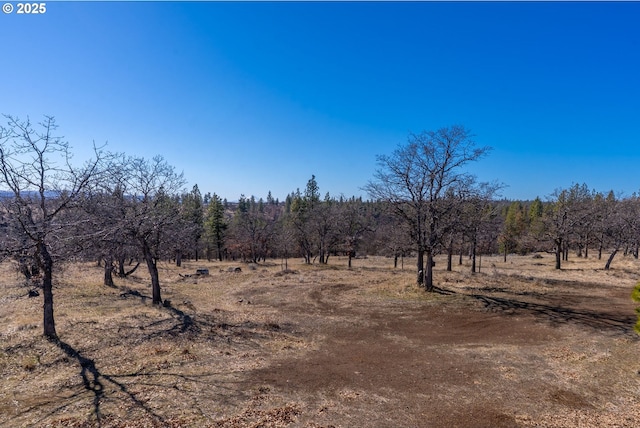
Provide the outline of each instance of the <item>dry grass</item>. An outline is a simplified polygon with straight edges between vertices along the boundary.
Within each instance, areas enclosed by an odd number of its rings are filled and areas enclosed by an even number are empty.
[[[346,269],[346,258],[331,258],[328,266],[308,266],[289,260],[290,272],[283,273],[280,263],[259,264],[187,262],[180,268],[164,263],[160,271],[163,295],[172,305],[163,308],[151,305],[148,278],[142,270],[112,288],[101,286],[102,269],[92,264],[66,265],[56,278],[54,292],[59,344],[41,337],[41,297],[27,298],[28,288],[10,263],[0,264],[0,377],[0,426],[147,427],[371,426],[383,407],[386,416],[373,426],[396,426],[403,419],[407,426],[448,426],[430,422],[419,402],[431,393],[425,387],[364,383],[353,376],[369,367],[353,356],[360,350],[357,337],[372,336],[362,351],[382,343],[409,366],[430,353],[457,361],[456,370],[482,370],[472,379],[444,383],[432,402],[457,397],[459,404],[448,412],[449,421],[475,421],[481,426],[630,426],[640,423],[638,341],[632,332],[633,303],[627,298],[638,279],[639,261],[620,257],[609,272],[601,269],[605,261],[577,259],[566,262],[562,271],[553,270],[553,257],[544,255],[543,259],[484,257],[481,274],[471,275],[466,265],[444,273],[444,259],[438,258],[435,278],[441,292],[427,294],[414,285],[413,261],[405,260],[405,270],[393,269],[391,259],[376,257],[354,260],[354,268]],[[337,364],[330,352],[340,342],[350,366],[325,385],[322,375]],[[294,368],[310,364],[299,376],[296,389],[280,383],[285,372],[295,378]],[[478,419],[475,408],[492,402],[497,413]],[[389,373],[395,370],[383,356],[367,363]],[[206,277],[181,277],[206,266],[212,274]],[[404,401],[417,400],[412,411],[395,399],[406,394]],[[440,320],[449,320],[448,329],[433,323],[431,312]],[[308,377],[316,363],[320,378]],[[410,326],[425,324],[425,333]],[[227,271],[238,265],[243,272]]]

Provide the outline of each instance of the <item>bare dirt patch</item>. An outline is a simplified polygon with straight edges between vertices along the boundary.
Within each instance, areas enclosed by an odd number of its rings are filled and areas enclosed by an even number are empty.
[[[558,427],[640,426],[640,343],[632,329],[636,319],[630,294],[640,266],[636,260],[621,258],[613,271],[600,270],[601,261],[578,259],[565,264],[563,271],[554,271],[551,258],[512,257],[506,264],[498,258],[483,258],[483,272],[472,276],[464,265],[451,272],[436,271],[437,293],[425,293],[413,285],[413,271],[391,269],[391,260],[380,258],[357,260],[354,269],[347,269],[345,259],[331,258],[329,267],[296,265],[284,275],[278,264],[259,265],[231,273],[225,263],[185,263],[182,270],[166,264],[162,272],[164,298],[171,301],[170,307],[152,307],[147,277],[142,276],[119,282],[117,289],[100,286],[101,269],[90,265],[68,266],[58,278],[55,293],[59,344],[41,338],[41,300],[27,297],[28,290],[8,264],[2,265],[0,328],[0,426],[105,427],[499,427],[531,426]],[[209,268],[210,276],[181,278],[199,267]]]

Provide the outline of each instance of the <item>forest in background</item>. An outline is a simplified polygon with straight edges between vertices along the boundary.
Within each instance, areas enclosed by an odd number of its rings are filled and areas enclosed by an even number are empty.
[[[7,124],[0,129],[0,187],[4,190],[0,224],[3,256],[16,262],[27,281],[34,281],[44,293],[44,335],[57,338],[53,314],[53,269],[60,261],[98,261],[104,268],[104,285],[113,286],[113,276],[126,277],[143,264],[150,273],[154,303],[162,304],[158,261],[173,261],[179,266],[184,259],[233,260],[256,263],[272,258],[281,259],[285,268],[287,259],[302,257],[306,263],[328,264],[334,255],[346,255],[350,266],[353,258],[369,255],[393,256],[396,265],[406,256],[417,256],[417,282],[431,292],[434,287],[431,268],[435,254],[447,254],[447,270],[469,256],[472,273],[480,269],[475,259],[483,254],[520,254],[547,252],[555,254],[556,270],[570,257],[588,257],[595,252],[607,270],[619,251],[637,258],[640,238],[640,199],[636,194],[620,198],[614,191],[598,192],[581,183],[555,191],[547,200],[513,201],[499,199],[500,183],[477,183],[474,177],[466,173],[465,166],[488,154],[489,147],[476,147],[469,131],[460,125],[409,136],[408,143],[389,155],[378,156],[379,168],[375,176],[365,187],[370,199],[323,194],[314,175],[301,191],[298,187],[283,200],[241,195],[236,203],[223,200],[215,193],[202,193],[196,184],[190,191],[184,191],[185,178],[160,155],[149,159],[110,152],[95,146],[95,156],[81,165],[72,162],[72,148],[57,136],[55,118],[47,117],[38,125],[6,115]]]

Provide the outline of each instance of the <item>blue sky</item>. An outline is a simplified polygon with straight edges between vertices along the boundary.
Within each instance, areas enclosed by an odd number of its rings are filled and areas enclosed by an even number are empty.
[[[366,196],[361,189],[374,174],[377,154],[390,154],[409,134],[459,124],[471,129],[478,145],[494,147],[490,155],[468,168],[482,181],[499,181],[508,186],[501,193],[508,199],[544,198],[556,189],[583,182],[599,191],[613,190],[627,194],[640,190],[640,25],[640,3],[433,2],[261,2],[48,2],[45,15],[1,14],[0,112],[39,120],[44,114],[56,116],[62,135],[74,146],[78,159],[89,157],[91,144],[108,142],[107,149],[150,158],[159,153],[184,174],[189,184],[234,201],[242,194],[265,198],[269,189],[277,199],[304,185],[314,173],[322,193]]]

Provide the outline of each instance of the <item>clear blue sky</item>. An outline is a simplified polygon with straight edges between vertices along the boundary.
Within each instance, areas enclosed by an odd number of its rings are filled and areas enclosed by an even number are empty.
[[[265,198],[268,191],[281,200],[315,174],[322,194],[357,196],[376,168],[376,154],[390,154],[409,134],[460,123],[473,131],[477,144],[493,146],[493,153],[470,168],[481,181],[499,180],[507,185],[502,196],[512,199],[543,198],[557,188],[584,182],[595,190],[631,193],[640,189],[640,3],[540,3],[498,2],[494,3],[284,2],[276,3],[158,2],[48,2],[44,15],[0,14],[0,39],[3,47],[0,59],[0,112],[39,120],[45,114],[56,116],[61,132],[74,147],[80,160],[90,155],[91,142],[107,143],[110,150],[149,158],[159,153],[184,174],[189,184],[233,201],[242,194]]]

